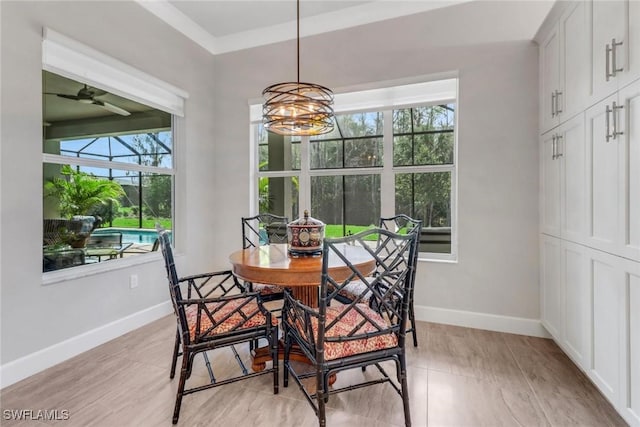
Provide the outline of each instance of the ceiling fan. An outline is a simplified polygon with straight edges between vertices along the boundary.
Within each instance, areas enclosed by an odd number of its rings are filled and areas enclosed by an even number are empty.
[[[131,113],[117,106],[96,98],[109,93],[107,92],[96,88],[90,87],[85,84],[83,88],[80,89],[76,95],[44,92],[46,94],[51,95],[55,95],[62,98],[76,101],[82,103],[96,105],[116,114],[124,116],[129,116]]]

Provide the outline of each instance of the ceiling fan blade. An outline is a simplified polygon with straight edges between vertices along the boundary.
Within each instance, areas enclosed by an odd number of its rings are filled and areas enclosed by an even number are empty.
[[[104,90],[92,87],[89,87],[88,89],[92,94],[95,98],[96,97],[102,96],[108,94],[108,92]]]
[[[67,99],[74,100],[78,100],[79,98],[75,95],[59,94],[55,94],[56,96]]]
[[[98,100],[94,100],[92,104],[100,106],[111,112],[124,116],[129,116],[131,113],[121,108],[103,101]]]

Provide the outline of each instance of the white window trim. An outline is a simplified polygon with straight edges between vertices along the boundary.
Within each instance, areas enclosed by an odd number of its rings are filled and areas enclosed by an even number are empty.
[[[77,41],[48,28],[43,28],[42,55],[43,69],[86,84],[98,87],[123,97],[136,101],[181,117],[184,117],[184,103],[189,96],[187,92]]]
[[[301,137],[300,157],[308,161],[301,161],[301,170],[277,171],[258,171],[257,164],[259,159],[256,129],[262,118],[262,105],[253,102],[249,105],[251,129],[250,136],[251,151],[250,166],[250,208],[252,213],[257,214],[257,183],[259,177],[299,177],[299,216],[301,217],[306,206],[310,206],[311,199],[309,178],[313,176],[340,176],[377,174],[381,176],[381,216],[388,217],[395,215],[395,174],[400,173],[418,173],[451,172],[451,253],[420,253],[419,261],[458,262],[458,214],[457,210],[458,130],[459,111],[458,104],[458,78],[441,80],[337,94],[334,98],[334,110],[335,114],[357,112],[378,111],[384,113],[383,137],[383,153],[393,153],[393,139],[392,112],[395,109],[438,104],[450,102],[456,103],[456,111],[454,125],[454,160],[452,165],[427,165],[394,167],[392,162],[385,162],[382,168],[354,168],[315,170],[310,170],[308,151],[309,137]]]

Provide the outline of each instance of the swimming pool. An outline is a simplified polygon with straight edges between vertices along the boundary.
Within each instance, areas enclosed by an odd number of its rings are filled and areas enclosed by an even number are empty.
[[[122,233],[122,243],[147,244],[153,244],[157,238],[158,234],[156,230],[148,229],[138,229],[116,228],[101,228],[94,231],[93,234],[107,233],[111,233],[116,232]],[[171,234],[171,231],[168,233]]]

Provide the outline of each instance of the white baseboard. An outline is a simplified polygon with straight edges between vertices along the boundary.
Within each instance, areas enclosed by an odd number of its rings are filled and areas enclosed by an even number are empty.
[[[506,316],[475,312],[448,309],[426,306],[416,306],[414,307],[416,319],[423,321],[453,325],[486,330],[546,338],[551,338],[539,319],[532,319]]]
[[[173,312],[170,300],[109,323],[28,355],[0,366],[0,388],[4,388],[21,380],[35,374],[122,335],[167,315]]]

